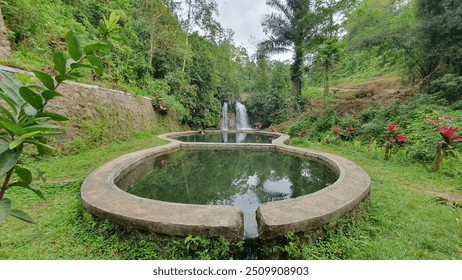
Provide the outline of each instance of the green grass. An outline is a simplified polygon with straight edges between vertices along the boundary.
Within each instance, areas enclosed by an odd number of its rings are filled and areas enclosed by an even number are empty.
[[[325,257],[347,259],[462,259],[462,212],[460,208],[452,208],[445,204],[438,203],[428,190],[461,193],[462,182],[460,178],[449,178],[440,173],[430,173],[426,167],[414,165],[407,166],[391,162],[386,162],[369,153],[352,149],[352,145],[344,145],[328,146],[316,144],[304,143],[299,145],[347,157],[363,167],[371,177],[373,183],[369,201],[363,216],[343,218],[346,223],[341,231],[337,229],[329,231],[327,239],[319,242],[313,246],[300,243],[297,258],[316,258],[325,259]]]
[[[423,166],[401,164],[394,162],[386,162],[376,154],[355,148],[348,144],[332,145],[314,144],[302,141],[297,145],[345,156],[364,168],[372,178],[373,184],[369,200],[361,205],[361,209],[324,227],[326,236],[310,246],[303,234],[289,234],[282,238],[264,244],[256,254],[262,259],[455,259],[462,259],[462,210],[437,202],[427,190],[462,193],[462,182],[460,178],[450,178],[441,173],[431,173]],[[24,210],[32,215],[38,223],[34,225],[10,218],[0,226],[0,259],[214,259],[244,258],[248,249],[241,243],[231,243],[223,239],[196,238],[192,237],[172,239],[156,237],[120,228],[107,222],[97,220],[83,210],[80,204],[79,190],[82,180],[96,167],[124,153],[163,144],[155,137],[157,133],[141,135],[131,140],[112,144],[76,155],[43,160],[34,163],[47,172],[49,183],[39,183],[47,199],[41,200],[27,190],[13,189],[6,195],[14,201],[14,207]]]
[[[87,176],[95,169],[106,162],[123,154],[161,145],[168,142],[161,140],[157,137],[162,131],[153,131],[148,133],[138,134],[129,140],[123,141],[119,141],[94,149],[82,152],[75,155],[52,157],[36,161],[32,161],[28,163],[43,170],[47,179],[60,182],[65,181],[77,181],[82,180]]]

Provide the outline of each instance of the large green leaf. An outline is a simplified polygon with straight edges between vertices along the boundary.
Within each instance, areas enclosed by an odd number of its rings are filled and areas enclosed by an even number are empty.
[[[9,144],[7,143],[3,144],[0,144],[0,154],[2,154],[7,151],[9,150]]]
[[[73,63],[69,66],[71,66],[71,69],[85,68],[89,69],[93,69],[92,65],[81,63]]]
[[[0,117],[0,126],[6,130],[7,131],[16,135],[21,135],[27,133],[27,131],[22,128],[22,127],[11,121],[7,119]]]
[[[95,53],[94,52],[101,50],[106,50],[112,48],[108,45],[103,43],[94,43],[96,44],[91,44],[84,47],[84,51],[87,55],[91,55]]]
[[[54,90],[46,90],[42,92],[42,97],[46,100],[48,101],[49,100],[53,99],[54,97],[63,96],[60,93]]]
[[[18,176],[21,180],[22,181],[27,185],[29,185],[32,181],[32,175],[31,171],[27,169],[20,166],[16,166],[15,171],[14,171]]]
[[[66,73],[66,59],[63,53],[59,52],[57,52],[53,54],[53,58],[54,66],[57,72],[61,75],[65,75]]]
[[[26,101],[33,107],[38,110],[41,110],[43,107],[44,106],[43,101],[41,96],[30,89],[24,86],[19,89],[19,90],[21,97]]]
[[[68,119],[67,117],[56,113],[48,112],[45,112],[38,114],[37,117],[47,117],[55,121],[67,121]]]
[[[27,222],[35,224],[35,222],[31,216],[24,212],[20,210],[11,209],[10,215],[17,218]]]
[[[9,199],[5,198],[1,200],[0,201],[0,224],[1,224],[7,219],[11,212],[11,202]]]
[[[2,92],[1,94],[3,99],[8,103],[13,110],[17,113],[24,102],[19,93],[19,88],[24,85],[18,80],[14,74],[6,71],[0,70],[0,88]]]
[[[34,131],[21,135],[21,139],[24,139],[22,140],[29,138],[34,137],[32,136],[36,136],[42,132],[40,131]]]
[[[1,154],[0,155],[0,178],[2,177],[16,165],[18,160],[19,155],[18,151],[7,150]]]
[[[21,187],[29,190],[33,192],[42,199],[45,200],[47,199],[45,197],[39,188],[35,186],[30,185],[30,183],[20,182],[14,182],[8,186],[9,188],[14,187]]]
[[[13,150],[14,149],[22,144],[24,140],[23,139],[19,139],[14,141],[13,141],[9,143],[9,149]]]
[[[59,128],[59,126],[51,124],[43,123],[38,123],[40,124],[36,124],[25,127],[24,128],[27,132],[38,131],[47,131],[58,130]]]
[[[78,38],[75,32],[71,31],[66,34],[67,46],[69,54],[73,60],[78,61],[82,58],[83,54],[81,46]]]
[[[51,151],[55,149],[55,148],[42,142],[35,140],[33,140],[27,139],[23,142],[32,144],[36,146],[37,146],[38,149],[46,149]]]
[[[43,72],[37,71],[33,71],[33,72],[38,79],[42,82],[44,86],[51,90],[54,90],[55,87],[53,78],[48,74]]]
[[[99,59],[95,56],[93,55],[88,55],[88,59],[90,63],[94,66],[94,69],[97,74],[102,75],[104,71],[103,65]]]
[[[58,83],[60,83],[66,80],[70,80],[67,75],[57,75],[55,78]]]

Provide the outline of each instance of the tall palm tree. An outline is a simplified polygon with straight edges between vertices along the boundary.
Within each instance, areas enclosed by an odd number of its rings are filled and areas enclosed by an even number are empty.
[[[302,68],[305,54],[304,45],[312,39],[317,34],[320,18],[316,11],[316,0],[267,0],[265,3],[277,11],[263,17],[262,23],[265,33],[270,34],[268,38],[258,44],[257,55],[264,56],[289,52],[293,52],[293,61],[291,71],[292,90],[288,110],[289,116],[292,116],[300,111],[300,101],[302,85]]]

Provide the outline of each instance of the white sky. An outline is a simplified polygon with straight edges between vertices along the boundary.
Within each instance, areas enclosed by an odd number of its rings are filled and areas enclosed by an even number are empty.
[[[219,15],[218,20],[224,28],[231,28],[235,33],[233,38],[236,45],[241,45],[245,47],[251,56],[256,52],[256,44],[268,36],[263,32],[263,28],[261,24],[261,20],[265,14],[269,14],[275,11],[266,5],[266,0],[216,0],[219,6]],[[292,54],[288,53],[283,55],[274,56],[271,58],[283,60],[290,58]]]

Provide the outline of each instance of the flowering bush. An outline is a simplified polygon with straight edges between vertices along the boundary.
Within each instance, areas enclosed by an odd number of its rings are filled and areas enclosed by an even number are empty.
[[[443,165],[443,157],[450,155],[454,156],[456,155],[452,150],[452,144],[458,142],[462,142],[462,136],[455,135],[459,127],[448,126],[438,128],[438,133],[442,136],[443,140],[438,143],[436,152],[432,167],[432,170],[435,171],[441,170]]]
[[[392,145],[401,146],[403,143],[408,141],[408,137],[400,133],[398,133],[398,126],[394,123],[390,123],[386,129],[387,129],[387,136],[385,146],[385,155],[384,159],[389,161]]]
[[[332,130],[336,138],[339,138],[339,135],[344,131],[339,127],[334,127]]]

